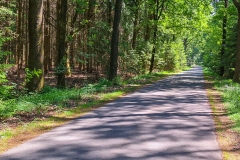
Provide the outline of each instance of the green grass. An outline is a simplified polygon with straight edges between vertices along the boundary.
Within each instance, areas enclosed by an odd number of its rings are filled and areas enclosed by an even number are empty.
[[[212,79],[214,83],[214,87],[221,93],[224,104],[226,107],[229,118],[234,121],[235,125],[233,129],[239,132],[240,132],[240,84],[234,83],[233,84],[232,80],[222,78],[217,75],[206,69],[204,71],[205,76],[211,77],[211,81]]]
[[[12,136],[12,132],[9,130],[3,130],[5,131],[1,131],[0,134],[0,138],[3,139],[7,139]]]

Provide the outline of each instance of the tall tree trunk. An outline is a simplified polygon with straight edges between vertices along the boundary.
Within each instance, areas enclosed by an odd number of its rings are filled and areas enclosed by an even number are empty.
[[[28,27],[28,21],[26,21],[25,28],[26,31],[25,40],[26,38],[25,43],[25,68],[27,68],[28,64],[29,49],[29,42]],[[28,3],[27,2],[29,1],[26,1],[25,12],[26,10],[26,19],[28,19]]]
[[[91,41],[89,39],[91,35],[90,31],[91,32],[90,28],[91,30],[91,23],[89,22],[94,21],[92,16],[94,13],[94,6],[95,0],[89,0],[89,4],[88,8],[87,17],[88,21],[89,21],[87,25],[87,58],[88,56],[87,61],[87,71],[88,73],[92,73],[92,65],[93,57],[91,45]]]
[[[71,41],[68,43],[68,51],[69,49],[68,53],[70,56],[70,65],[73,69],[75,67],[74,64],[74,44],[75,40],[74,35],[74,26],[78,17],[79,13],[78,12],[78,8],[80,7],[77,3],[76,7],[75,12],[72,18],[70,26],[71,27],[70,30]]]
[[[25,16],[25,12],[24,7],[25,9],[24,5],[25,7],[27,2],[25,1],[27,0],[23,0],[22,3],[22,15],[21,30],[21,42],[20,40],[21,44],[20,42],[21,50],[19,60],[19,69],[21,70],[23,66],[24,60],[25,46],[26,42],[25,39],[26,41],[25,36],[27,31],[25,30],[25,26],[24,26],[26,21],[27,21]]]
[[[220,56],[220,66],[221,64],[219,71],[219,75],[222,76],[223,76],[225,71],[224,66],[224,57],[226,45],[227,31],[227,13],[225,13],[224,12],[222,27],[222,42]],[[225,8],[225,12],[226,12],[226,10],[228,7],[228,0],[224,0]]]
[[[108,0],[108,22],[110,27],[111,27],[112,21],[112,4],[111,0]]]
[[[18,36],[16,44],[17,44],[16,47],[16,56],[17,72],[17,77],[20,78],[20,60],[22,53],[23,46],[22,43],[23,45],[22,40],[22,19],[23,5],[22,0],[18,0],[18,4],[17,2],[18,6],[17,19],[17,30],[16,32]]]
[[[240,4],[237,0],[233,0],[233,2],[238,11],[238,22],[237,26],[238,24],[237,31],[237,46],[236,57],[235,68],[233,80],[234,82],[238,82],[238,83],[240,82],[239,78],[240,70]]]
[[[152,73],[154,66],[154,62],[156,51],[156,44],[157,38],[158,26],[158,22],[161,16],[164,9],[165,0],[162,0],[161,5],[160,4],[159,0],[155,0],[155,4],[154,17],[154,26],[153,41],[153,46],[152,55],[150,63],[149,73]]]
[[[27,73],[27,82],[26,86],[30,92],[39,91],[41,90],[44,84],[44,68],[43,61],[44,57],[43,46],[43,17],[42,19],[43,11],[43,0],[29,0],[29,15],[28,19],[29,31],[29,58],[28,67],[29,71]]]
[[[50,48],[51,43],[50,38],[50,26],[48,20],[49,22],[50,16],[50,4],[49,0],[46,0],[45,3],[46,12],[45,15],[44,32],[44,56],[45,54],[44,61],[44,69],[45,73],[48,73],[50,68],[49,63],[50,65],[50,54],[51,46]]]
[[[139,0],[137,0],[135,1],[136,5],[135,12],[135,16],[133,30],[132,46],[132,50],[133,48],[135,51],[136,47],[136,43],[138,31],[138,27],[139,17]]]
[[[151,13],[150,15],[149,7],[147,4],[145,7],[145,14],[148,16],[145,16],[149,18],[147,18],[147,22],[145,26],[145,27],[144,39],[146,46],[149,41],[151,37],[150,37],[151,35],[150,22],[153,18]],[[148,63],[144,55],[141,56],[142,66],[142,74],[145,74],[147,70],[147,63]],[[144,54],[148,55],[149,54],[149,50],[147,50],[147,53]]]
[[[153,41],[153,45],[154,43],[152,53],[150,64],[149,74],[150,73],[152,73],[154,66],[155,56],[156,52],[156,48],[157,34],[158,30],[157,25],[154,26]]]
[[[77,19],[79,14],[78,10],[80,6],[77,3],[76,6],[74,13],[73,11],[72,14],[69,15],[70,19],[71,19],[69,32],[68,36],[70,37],[68,41],[67,42],[67,65],[66,63],[67,70],[66,75],[71,76],[71,68],[74,68],[74,38],[75,40],[74,35],[74,31],[75,23]]]
[[[65,86],[65,80],[66,62],[66,45],[65,41],[66,35],[67,14],[67,8],[68,0],[57,0],[57,24],[56,43],[56,47],[58,55],[57,60],[57,84],[58,88],[64,88]]]
[[[119,34],[119,26],[121,18],[122,0],[116,0],[115,5],[114,19],[112,35],[111,46],[110,62],[109,77],[108,77],[111,82],[117,75],[118,63],[118,52]]]

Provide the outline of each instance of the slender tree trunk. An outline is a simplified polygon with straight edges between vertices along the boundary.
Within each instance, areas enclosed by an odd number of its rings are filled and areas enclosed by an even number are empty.
[[[74,47],[74,26],[78,16],[79,15],[78,10],[79,7],[77,3],[75,10],[75,12],[73,14],[69,15],[69,16],[71,20],[69,32],[69,34],[68,34],[70,38],[67,42],[67,65],[66,63],[67,70],[66,75],[71,76],[71,68],[74,68],[74,49],[73,51]]]
[[[156,51],[156,44],[157,38],[158,26],[158,22],[162,14],[164,8],[165,0],[162,0],[161,5],[160,4],[159,0],[155,0],[155,4],[154,19],[154,26],[153,41],[153,46],[152,55],[150,63],[150,66],[149,73],[152,73],[154,67],[154,63]]]
[[[43,61],[44,57],[43,46],[43,16],[42,18],[43,12],[43,0],[29,0],[29,15],[28,19],[29,31],[29,58],[28,67],[29,71],[27,74],[27,78],[28,80],[26,86],[30,92],[39,91],[41,90],[44,84],[44,68]]]
[[[122,0],[116,0],[115,5],[115,11],[113,27],[112,37],[111,44],[110,64],[109,75],[109,80],[111,80],[111,81],[117,76],[118,62],[118,52],[119,34],[119,26],[121,18]]]
[[[87,61],[86,55],[87,51],[87,43],[86,45],[87,41],[87,37],[86,28],[85,31],[83,33],[83,43],[84,41],[83,46],[83,54],[82,58],[83,62],[83,70],[85,73],[86,69],[86,65]]]
[[[25,68],[27,68],[28,64],[29,49],[29,42],[28,27],[28,21],[26,21],[25,28],[26,32],[25,39],[26,37],[25,44]],[[26,19],[28,19],[28,4],[26,0],[26,7],[25,5],[26,15]]]
[[[150,21],[153,19],[151,15],[153,14],[150,14],[149,7],[147,4],[145,7],[145,13],[147,16],[148,17],[147,22],[145,28],[145,30],[144,39],[146,46],[149,41],[151,37],[150,38],[151,32],[150,25]],[[145,74],[147,70],[147,61],[145,57],[146,56],[141,56],[142,64],[142,74]],[[149,54],[149,50],[147,50],[147,53],[144,53],[148,55]]]
[[[227,14],[226,12],[223,18],[222,29],[222,42],[220,56],[220,63],[221,61],[220,66],[221,64],[219,71],[219,75],[222,76],[223,76],[225,71],[224,66],[224,57],[226,45],[227,31]],[[228,0],[224,0],[225,7],[225,11],[228,7]]]
[[[111,0],[108,0],[108,22],[110,27],[111,27],[112,21],[112,13],[111,15],[112,11],[112,4]]]
[[[136,1],[135,16],[133,30],[133,34],[132,45],[132,49],[134,49],[135,51],[136,47],[136,43],[138,31],[139,16],[139,0],[136,0]]]
[[[21,42],[20,44],[21,48],[19,60],[19,68],[21,71],[23,67],[24,59],[25,47],[26,41],[25,36],[27,31],[25,29],[25,22],[27,21],[25,16],[25,12],[24,8],[25,8],[27,2],[25,1],[27,0],[23,0],[22,3],[22,15],[21,30],[21,39],[20,43]]]
[[[49,0],[46,0],[45,3],[46,13],[44,14],[45,18],[44,29],[44,52],[45,56],[44,61],[44,69],[45,73],[48,73],[50,68],[49,64],[50,58],[50,54],[51,46],[50,48],[51,43],[50,38],[50,26],[48,22],[50,17],[50,4]]]
[[[73,35],[74,33],[74,26],[79,14],[77,11],[77,9],[80,7],[77,5],[75,10],[76,10],[72,18],[71,23],[70,35],[72,38],[68,45],[70,46],[68,46],[69,48],[69,53],[68,53],[70,56],[70,66],[74,68],[75,67],[74,64],[74,44],[75,40],[74,42],[75,39]]]
[[[89,39],[91,35],[90,31],[91,33],[90,27],[91,29],[91,20],[94,21],[92,17],[94,10],[94,6],[95,0],[89,0],[88,12],[87,13],[87,18],[89,22],[87,25],[87,56],[88,54],[87,63],[87,71],[88,73],[92,73],[92,63],[93,59],[92,61],[93,57],[91,56],[93,56],[92,52],[91,43]]]
[[[238,83],[240,82],[239,78],[240,70],[240,4],[237,0],[233,0],[233,2],[238,11],[238,22],[237,26],[238,24],[237,31],[237,46],[236,57],[235,68],[233,80],[234,82],[238,82]]]
[[[57,24],[56,43],[56,47],[58,55],[57,60],[57,84],[58,88],[64,88],[65,86],[65,80],[66,62],[66,41],[65,43],[66,33],[67,15],[67,8],[68,0],[57,0]]]
[[[16,47],[16,56],[17,72],[17,77],[20,78],[20,58],[22,54],[22,19],[23,5],[22,0],[18,0],[18,1],[17,5],[18,4],[17,25],[17,34],[18,36],[16,44],[17,44]]]
[[[79,61],[78,62],[78,67],[80,71],[82,70],[83,66],[82,59],[83,59],[81,54],[79,54],[78,57]],[[80,48],[83,48],[82,41],[83,37],[82,39],[82,34],[79,34],[78,37],[78,41],[77,39],[78,43],[77,42],[78,46],[76,47]]]
[[[150,65],[149,73],[152,73],[154,66],[155,57],[156,51],[156,46],[157,36],[158,28],[157,30],[157,25],[154,26],[153,42],[154,45],[153,46],[152,54],[151,58]]]

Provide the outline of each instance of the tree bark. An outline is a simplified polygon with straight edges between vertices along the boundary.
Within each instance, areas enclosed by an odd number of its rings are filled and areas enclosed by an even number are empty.
[[[18,36],[17,38],[16,47],[16,56],[17,72],[17,77],[20,78],[20,59],[22,55],[23,44],[22,41],[22,20],[23,4],[22,0],[18,0],[18,1],[17,5],[18,4],[17,8],[18,6],[17,19],[17,28],[16,32]]]
[[[158,30],[157,25],[153,26],[156,27],[154,29],[153,40],[154,46],[153,47],[152,54],[151,58],[150,65],[149,73],[152,73],[154,66],[155,56],[156,52],[156,48],[157,34]]]
[[[132,46],[132,50],[133,48],[135,51],[136,47],[136,43],[138,31],[139,16],[139,0],[136,0],[136,1],[135,16],[133,30]]]
[[[43,46],[43,16],[42,18],[43,12],[43,0],[29,0],[29,13],[28,22],[29,28],[28,26],[29,32],[29,50],[28,67],[29,71],[27,74],[27,78],[29,78],[27,82],[26,86],[29,92],[40,91],[42,88],[44,84],[44,68],[43,61],[44,57]]]
[[[240,82],[239,78],[240,70],[240,4],[237,0],[233,0],[233,2],[238,11],[238,22],[237,26],[238,24],[237,31],[237,47],[236,56],[235,69],[233,79],[234,82],[238,82],[238,83]]]
[[[57,3],[57,24],[56,43],[56,47],[58,56],[57,59],[57,73],[56,71],[57,77],[57,84],[58,88],[65,88],[65,80],[66,62],[66,40],[65,42],[66,34],[67,15],[67,8],[68,0],[58,0]]]
[[[119,34],[119,26],[121,17],[122,1],[123,0],[116,0],[115,5],[115,10],[113,28],[111,44],[110,64],[109,75],[109,80],[112,81],[115,77],[116,79],[117,74],[118,64],[118,52]]]
[[[164,8],[165,2],[165,0],[162,1],[161,5],[160,6],[159,0],[155,0],[155,4],[154,17],[154,26],[153,41],[153,46],[152,55],[150,63],[149,73],[153,73],[152,72],[154,68],[154,62],[156,51],[156,44],[157,38],[158,26],[158,22],[162,14]]]
[[[87,34],[87,58],[88,56],[87,61],[87,71],[88,73],[92,73],[93,69],[92,62],[93,64],[93,57],[92,50],[91,41],[89,40],[91,35],[90,31],[91,33],[90,27],[91,29],[91,20],[94,21],[94,18],[93,20],[92,16],[94,13],[94,8],[95,0],[89,0],[89,3],[87,15],[88,22],[87,27],[87,32],[86,30]]]
[[[50,26],[48,22],[50,17],[50,4],[49,0],[46,0],[45,3],[46,13],[44,14],[45,18],[44,29],[44,56],[45,54],[44,63],[44,69],[45,73],[48,73],[50,68],[50,54],[51,46],[50,48],[51,43],[50,38]]]
[[[25,44],[25,68],[27,68],[28,64],[29,49],[29,42],[28,27],[28,19],[27,21],[28,17],[28,4],[26,0],[25,12],[26,13],[25,17],[26,15],[26,21],[25,28],[26,32],[25,39],[26,37]]]
[[[221,61],[220,66],[221,64],[219,71],[219,75],[222,76],[223,76],[225,71],[224,64],[224,57],[226,45],[227,31],[226,26],[227,28],[227,14],[225,13],[224,17],[223,15],[222,31],[222,42],[220,56],[220,63]],[[225,11],[228,7],[228,0],[224,0],[225,7]]]

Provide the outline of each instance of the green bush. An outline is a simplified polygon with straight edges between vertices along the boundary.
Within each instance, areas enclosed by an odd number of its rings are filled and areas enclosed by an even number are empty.
[[[13,90],[15,87],[16,86],[12,83],[9,83],[8,79],[7,81],[6,70],[12,65],[8,65],[0,64],[0,99],[8,99],[12,96],[13,92]]]

